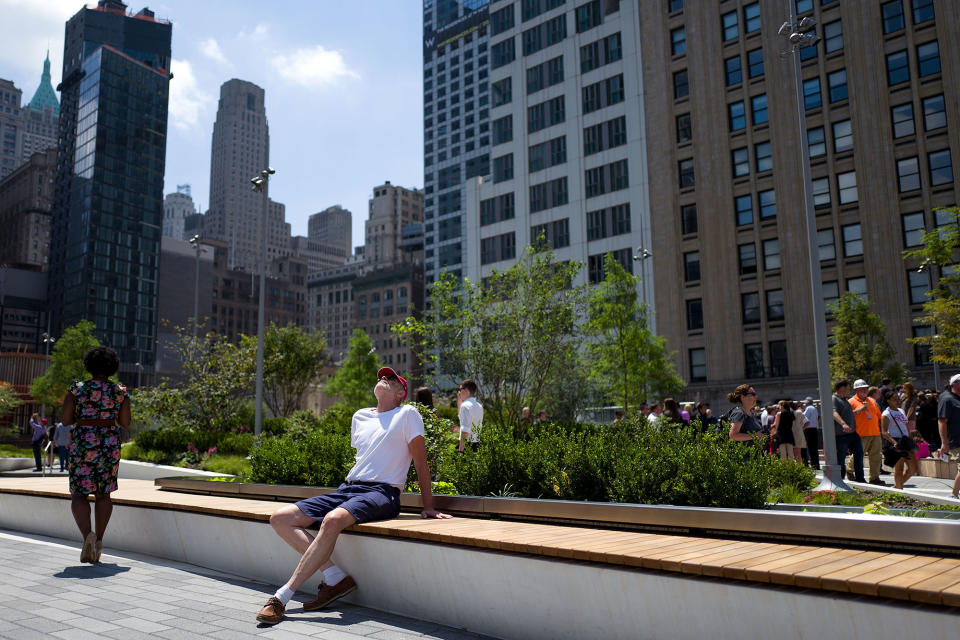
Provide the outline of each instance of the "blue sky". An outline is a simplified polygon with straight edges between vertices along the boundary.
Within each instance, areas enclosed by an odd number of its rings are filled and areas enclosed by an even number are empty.
[[[206,209],[209,197],[210,144],[220,84],[236,76],[264,87],[271,138],[270,159],[278,173],[272,178],[271,197],[286,205],[286,216],[294,234],[305,235],[309,215],[337,203],[353,211],[354,245],[361,242],[371,189],[387,180],[406,187],[422,187],[422,7],[416,0],[305,0],[270,2],[211,0],[167,0],[158,3],[128,2],[128,10],[138,11],[145,5],[173,23],[171,100],[165,193],[173,191],[178,184],[191,183],[194,200]],[[64,24],[84,3],[61,0],[0,0],[4,26],[0,28],[0,77],[13,80],[28,101],[37,85],[49,42],[54,86],[60,81]]]

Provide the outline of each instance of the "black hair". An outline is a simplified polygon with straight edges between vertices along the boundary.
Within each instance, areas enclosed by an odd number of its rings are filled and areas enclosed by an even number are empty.
[[[465,388],[470,392],[471,396],[475,396],[477,394],[478,388],[473,379],[467,379],[460,383],[460,388]]]
[[[850,386],[851,382],[847,379],[841,379],[834,384],[834,391],[837,392],[842,388],[846,386]]]
[[[109,347],[101,346],[89,348],[83,359],[83,363],[85,368],[91,375],[108,377],[113,375],[118,371],[120,362],[116,351]]]
[[[416,402],[432,408],[434,406],[432,392],[428,387],[423,386],[418,388],[415,393],[415,400]]]

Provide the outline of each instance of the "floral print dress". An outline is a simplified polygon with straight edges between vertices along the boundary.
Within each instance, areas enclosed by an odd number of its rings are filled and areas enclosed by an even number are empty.
[[[117,475],[120,457],[121,434],[119,425],[104,426],[78,425],[73,428],[69,454],[69,486],[71,493],[82,495],[111,493],[117,489]],[[129,394],[125,386],[109,381],[91,380],[74,383],[69,392],[74,395],[75,421],[92,420],[117,420],[122,403],[129,400]]]

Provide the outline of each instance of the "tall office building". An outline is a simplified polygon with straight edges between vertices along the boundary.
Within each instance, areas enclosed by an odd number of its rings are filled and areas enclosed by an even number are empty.
[[[20,149],[21,135],[21,123],[20,110],[22,91],[16,87],[12,81],[0,78],[0,179],[10,174],[21,162],[22,153]]]
[[[1,264],[47,271],[50,242],[50,222],[57,162],[57,150],[53,148],[33,155],[28,162],[20,166],[12,173],[0,181],[0,257]],[[41,295],[46,296],[46,285]]]
[[[410,255],[401,251],[400,244],[404,227],[423,220],[423,190],[409,189],[393,185],[389,181],[374,188],[373,197],[369,201],[369,217],[365,222],[365,242],[364,255],[368,266],[374,268],[404,261]]]
[[[628,272],[638,271],[642,278],[640,293],[653,308],[652,277],[642,272],[646,261],[634,262],[635,247],[650,247],[650,220],[643,111],[643,88],[639,49],[639,26],[635,3],[612,0],[594,0],[575,6],[555,0],[522,2],[494,1],[490,7],[490,73],[493,176],[468,181],[466,204],[466,275],[474,281],[514,263],[527,246],[542,241],[555,252],[557,260],[581,262],[580,282],[599,283],[604,277],[604,255],[610,252]]]
[[[753,384],[764,399],[813,395],[817,384],[800,145],[809,146],[817,234],[815,240],[826,304],[848,291],[865,297],[884,320],[897,356],[925,386],[933,381],[927,350],[914,348],[906,339],[932,331],[913,322],[938,274],[903,259],[902,252],[919,244],[922,231],[945,223],[934,209],[957,203],[958,175],[952,160],[960,151],[960,50],[955,37],[960,5],[946,0],[892,0],[881,2],[795,1],[801,17],[813,17],[822,42],[802,50],[802,102],[808,138],[800,141],[792,55],[778,31],[787,17],[787,3],[740,0],[671,0],[667,3],[639,3],[649,157],[657,159],[649,172],[654,254],[658,324],[678,358],[679,372],[691,383],[685,395],[717,399],[741,382]]]
[[[57,147],[58,125],[60,107],[51,82],[49,51],[43,64],[43,69],[40,82],[30,102],[21,109],[20,148],[21,162],[26,163],[34,153],[43,152],[48,149]]]
[[[333,205],[322,211],[308,216],[308,237],[310,241],[324,247],[338,257],[342,258],[341,264],[352,255],[352,213],[339,205]]]
[[[195,234],[186,235],[186,222],[198,215],[190,190],[190,185],[177,185],[177,192],[165,195],[163,207],[164,210],[162,236],[187,241]]]
[[[94,322],[99,340],[117,349],[124,364],[153,365],[155,347],[158,264],[160,248],[168,102],[171,25],[145,8],[135,15],[126,13],[126,4],[113,0],[100,0],[96,8],[83,8],[66,23],[61,92],[58,161],[51,226],[49,298],[53,336],[84,318]]]
[[[463,274],[465,246],[464,209],[464,182],[472,177],[489,175],[490,171],[488,12],[489,0],[425,0],[423,39],[424,164],[425,276],[429,283],[442,271]]]
[[[231,79],[222,85],[212,140],[209,209],[203,222],[206,235],[228,243],[228,268],[257,273],[261,262],[261,223],[264,213],[264,194],[252,191],[250,180],[269,165],[269,130],[265,109],[265,91],[258,86],[245,80]],[[285,206],[268,199],[267,208],[267,263],[269,271],[277,258],[289,255],[290,225],[285,222]]]

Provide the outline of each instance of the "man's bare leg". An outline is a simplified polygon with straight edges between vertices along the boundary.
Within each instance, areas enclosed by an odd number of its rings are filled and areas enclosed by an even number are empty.
[[[303,556],[315,538],[306,529],[317,522],[305,514],[294,504],[289,504],[278,509],[270,516],[270,524],[281,538],[296,551]],[[318,568],[322,571],[334,565],[329,560]]]
[[[345,509],[338,507],[327,514],[322,521],[318,535],[310,542],[295,570],[286,585],[291,591],[295,592],[314,574],[319,570],[329,568],[333,564],[330,559],[338,537],[343,530],[356,522],[355,518]]]

